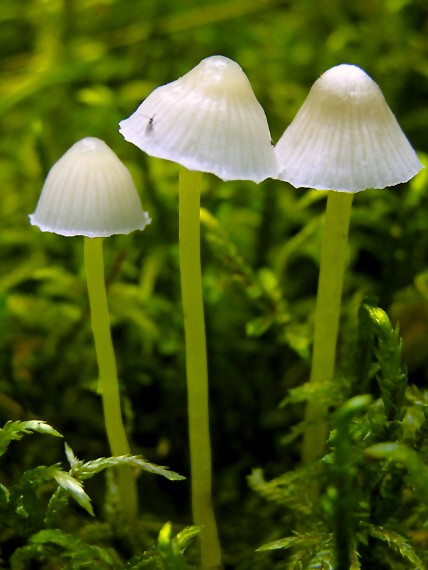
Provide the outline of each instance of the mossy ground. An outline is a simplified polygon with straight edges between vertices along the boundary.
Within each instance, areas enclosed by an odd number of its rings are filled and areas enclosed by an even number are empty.
[[[113,337],[133,453],[189,477],[184,349],[178,257],[178,166],[145,155],[118,134],[118,121],[129,116],[155,87],[178,78],[208,55],[221,54],[237,61],[246,73],[267,116],[275,144],[293,118],[316,78],[329,67],[345,62],[359,65],[379,84],[398,121],[426,165],[428,150],[427,8],[423,1],[294,2],[247,0],[200,2],[193,0],[93,0],[4,0],[0,5],[0,113],[2,121],[0,144],[0,421],[42,419],[60,432],[79,458],[85,462],[109,455],[97,385],[97,372],[83,262],[83,238],[66,238],[41,232],[28,222],[50,166],[76,141],[88,135],[103,139],[128,166],[153,223],[143,231],[104,240],[104,254]],[[283,566],[286,552],[254,553],[260,545],[289,536],[296,522],[289,507],[266,501],[248,486],[247,477],[254,468],[262,467],[267,481],[299,467],[301,440],[289,435],[302,418],[303,405],[298,399],[279,409],[279,402],[308,379],[325,195],[269,180],[259,185],[243,182],[223,183],[212,175],[203,176],[201,230],[203,278],[208,347],[215,507],[226,567],[241,570]],[[411,183],[384,190],[368,190],[355,196],[351,218],[349,263],[345,277],[338,359],[342,376],[352,367],[358,335],[358,310],[363,297],[373,293],[395,326],[398,319],[410,384],[420,389],[407,396],[423,403],[428,368],[428,181],[424,170]],[[191,523],[189,480],[172,482],[144,471],[139,478],[141,524],[147,545],[155,544],[161,527],[169,520],[177,532]],[[26,470],[59,462],[67,469],[61,440],[35,434],[11,445],[0,466],[1,482],[9,489]],[[126,561],[141,548],[118,526],[89,527],[90,516],[72,503],[61,515],[61,528],[94,544],[101,538]],[[106,526],[105,497],[110,484],[101,473],[84,484],[98,518]],[[13,551],[28,540],[4,527],[0,533],[5,568]],[[407,501],[400,508],[404,521],[423,516],[423,503]],[[414,405],[418,425],[423,421],[422,404]],[[390,558],[385,567],[401,567],[401,559]],[[374,383],[370,389],[376,399],[382,396]],[[423,545],[423,531],[411,530]]]

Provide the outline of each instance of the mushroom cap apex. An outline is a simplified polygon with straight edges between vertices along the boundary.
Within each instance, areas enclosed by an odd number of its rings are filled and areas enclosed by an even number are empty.
[[[311,91],[313,97],[328,98],[336,104],[372,104],[384,99],[382,92],[378,86],[365,71],[356,65],[348,64],[340,64],[324,72],[314,84]]]

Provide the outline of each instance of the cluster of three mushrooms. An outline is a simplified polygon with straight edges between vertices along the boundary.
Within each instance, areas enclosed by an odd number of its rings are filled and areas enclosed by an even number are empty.
[[[202,298],[199,244],[199,216],[201,172],[210,172],[225,180],[251,180],[258,183],[269,177],[283,179],[294,185],[339,191],[329,193],[315,322],[314,356],[311,381],[320,381],[333,377],[334,360],[348,227],[352,193],[370,187],[380,188],[406,181],[419,171],[422,166],[394,118],[376,84],[360,68],[343,64],[328,71],[316,82],[303,106],[275,149],[272,145],[265,115],[240,67],[228,58],[216,56],[206,59],[179,80],[155,90],[129,119],[121,122],[121,131],[125,138],[152,156],[175,161],[181,165],[179,181],[180,243],[180,262],[186,343],[192,483],[192,502],[194,522],[205,526],[201,536],[203,567],[213,567],[221,565],[220,550],[211,502],[211,466],[208,418],[208,390],[205,333]],[[306,459],[318,453],[325,440],[323,430],[317,427],[305,437]],[[322,415],[323,409],[316,407],[307,413],[313,421]],[[36,210],[32,223],[39,225]]]

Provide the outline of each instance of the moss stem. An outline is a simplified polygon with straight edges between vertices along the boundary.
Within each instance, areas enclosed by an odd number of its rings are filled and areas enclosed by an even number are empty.
[[[344,271],[347,252],[348,233],[353,193],[329,191],[328,195],[324,231],[322,245],[320,270],[315,315],[315,327],[312,366],[310,382],[324,382],[332,379],[334,375],[335,357],[340,313]],[[323,405],[315,401],[311,401],[307,406],[305,418],[310,424],[304,434],[302,460],[307,462],[319,456],[324,449],[327,435],[327,425],[324,419],[327,411]]]
[[[181,166],[179,177],[179,245],[181,280],[186,346],[186,359],[190,448],[191,462],[192,506],[194,523],[205,527],[200,533],[202,566],[205,570],[221,567],[221,554],[211,497],[211,455],[209,427],[208,380],[204,316],[202,294],[200,251],[200,198],[202,173],[189,171]]]
[[[115,356],[112,342],[105,284],[102,245],[103,238],[96,238],[92,239],[85,237],[84,255],[91,312],[91,319],[99,371],[99,390],[102,397],[107,435],[112,455],[117,456],[129,454],[130,450],[121,416],[120,397]],[[126,521],[130,522],[136,518],[138,505],[137,487],[134,473],[131,467],[121,467],[118,471],[118,490],[123,514]]]

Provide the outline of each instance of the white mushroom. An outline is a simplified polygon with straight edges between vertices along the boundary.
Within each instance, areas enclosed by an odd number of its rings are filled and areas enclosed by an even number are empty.
[[[353,193],[370,188],[383,188],[405,182],[417,174],[423,167],[388,106],[377,84],[361,69],[355,65],[342,64],[327,71],[316,81],[300,110],[277,144],[276,150],[281,169],[279,178],[297,187],[309,187],[319,190],[331,190],[328,194],[322,249],[315,316],[314,344],[310,382],[326,382],[334,377],[336,348],[347,247],[347,240]],[[316,400],[308,403],[305,419],[309,422],[304,435],[302,456],[304,461],[312,460],[322,452],[325,444],[327,428],[324,418],[327,409]]]
[[[134,144],[149,155],[173,161],[192,171],[209,172],[224,180],[251,180],[258,183],[269,177],[277,177],[279,170],[265,114],[257,100],[246,76],[238,64],[224,56],[213,56],[203,60],[187,74],[175,81],[155,89],[129,118],[120,122],[120,131],[126,140]]]
[[[332,190],[348,192],[356,192],[370,188],[383,188],[407,181],[422,169],[422,165],[387,104],[379,87],[362,69],[354,65],[342,64],[327,70],[314,84],[306,100],[276,146],[277,156],[281,166],[279,178],[297,187],[308,187],[320,190]]]
[[[142,211],[140,200],[129,171],[110,148],[101,140],[88,136],[74,144],[52,167],[45,181],[35,212],[29,216],[31,224],[38,226],[40,230],[56,233],[65,236],[109,237],[113,234],[127,234],[137,229],[142,230],[150,221],[146,212]]]
[[[85,235],[84,255],[91,312],[91,319],[99,370],[99,390],[102,396],[106,429],[112,455],[119,456],[130,454],[130,450],[121,415],[120,397],[115,356],[112,342],[104,276],[104,269],[101,238],[120,233],[127,234],[136,229],[142,229],[150,222],[147,213],[143,212],[138,194],[129,172],[110,148],[102,141],[96,138],[89,137],[76,142],[54,165],[47,176],[35,213],[29,216],[31,224],[42,230],[65,236]],[[138,503],[137,489],[134,473],[130,467],[122,467],[119,473],[118,487],[124,519],[129,522],[136,518]]]
[[[193,69],[178,80],[155,89],[129,118],[120,122],[120,131],[125,139],[152,156],[173,161],[181,165],[179,180],[179,209],[180,265],[185,330],[192,481],[192,505],[194,522],[205,527],[201,533],[201,560],[203,568],[216,568],[221,566],[221,553],[211,499],[211,466],[208,409],[208,385],[205,332],[202,297],[199,243],[201,172],[211,173],[224,180],[250,180],[258,183],[269,177],[277,178],[279,169],[265,114],[257,100],[246,76],[238,64],[222,56],[213,56],[203,60]]]

